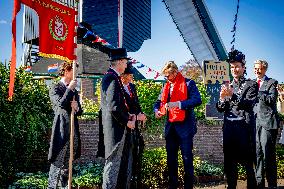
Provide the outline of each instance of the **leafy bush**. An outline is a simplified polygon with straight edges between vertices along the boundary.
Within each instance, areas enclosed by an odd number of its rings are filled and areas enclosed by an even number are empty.
[[[25,188],[46,188],[48,184],[48,175],[49,174],[40,172],[34,173],[25,173],[21,172],[17,174],[16,173],[16,178],[15,178],[17,181],[13,183],[14,184],[10,187],[8,188],[20,188],[18,187]]]
[[[91,187],[100,185],[102,182],[102,174],[103,168],[102,166],[97,164],[90,163],[86,165],[80,165],[74,166],[73,178],[72,183],[72,187]],[[19,172],[21,173],[16,174],[15,180],[17,180],[8,188],[24,188],[46,188],[48,184],[48,173],[36,172],[38,173],[25,173]]]
[[[17,70],[15,78],[15,83],[13,101],[8,101],[9,70],[5,68],[1,63],[0,66],[0,78],[3,82],[0,86],[0,154],[2,154],[0,160],[0,186],[6,186],[11,180],[13,175],[20,169],[32,167],[33,163],[31,159],[38,154],[45,154],[48,148],[47,133],[52,124],[52,120],[53,114],[49,100],[48,90],[44,82],[45,81],[32,79],[32,75],[26,72],[22,69]]]
[[[103,166],[98,164],[89,163],[89,164],[81,166],[78,165],[74,167],[74,172],[75,174],[72,185],[74,186],[81,187],[85,186],[86,187],[90,187],[94,186],[99,185],[102,183],[102,178]]]
[[[197,118],[199,120],[205,120],[205,107],[207,106],[205,106],[209,101],[210,100],[210,96],[207,94],[206,90],[206,86],[202,83],[197,83],[197,86],[201,96],[202,104],[199,106],[195,108],[196,119]]]
[[[164,148],[156,148],[154,149],[149,149],[144,151],[142,161],[142,183],[145,183],[146,188],[162,188],[167,186],[168,184],[167,160],[166,149]],[[194,173],[196,177],[203,176],[223,176],[223,169],[218,166],[212,165],[205,161],[203,161],[198,157],[194,157],[194,163],[193,161],[195,171]],[[183,177],[184,173],[183,162],[180,151],[178,157],[178,178],[180,183],[183,183]]]
[[[83,111],[84,111],[82,116],[80,116],[81,119],[88,120],[93,120],[97,118],[98,116],[98,112],[100,108],[100,106],[99,102],[97,102],[87,98],[83,98],[82,105]]]
[[[153,134],[158,135],[163,133],[163,127],[165,120],[166,119],[156,119],[154,114],[153,109],[154,104],[158,98],[162,88],[162,83],[155,82],[150,80],[145,80],[147,81],[139,81],[135,82],[136,86],[137,93],[142,110],[145,113],[147,117],[146,127],[148,135],[149,134]]]

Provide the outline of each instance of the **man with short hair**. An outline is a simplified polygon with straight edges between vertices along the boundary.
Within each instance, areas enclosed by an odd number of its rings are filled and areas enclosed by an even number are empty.
[[[256,82],[245,78],[244,76],[246,68],[245,67],[245,56],[242,52],[235,50],[230,52],[228,61],[230,64],[231,73],[233,77],[233,80],[229,85],[221,85],[220,98],[216,105],[218,112],[224,112],[223,139],[224,165],[224,171],[227,178],[228,189],[236,189],[238,175],[237,164],[240,163],[245,167],[247,176],[247,189],[256,189],[256,183],[254,170],[255,154],[255,119],[253,109],[256,102],[258,88]]]
[[[165,133],[167,157],[167,162],[169,178],[169,189],[176,189],[179,187],[178,180],[178,150],[180,148],[184,165],[184,189],[193,189],[194,177],[193,156],[192,152],[193,148],[193,138],[197,131],[195,114],[193,109],[202,103],[199,91],[194,81],[183,77],[174,61],[168,61],[162,69],[162,73],[167,79],[167,81],[158,100],[156,102],[154,106],[155,117],[160,118],[163,116],[167,116],[165,127]]]
[[[122,189],[127,188],[127,169],[124,168],[127,167],[127,158],[128,150],[125,146],[126,127],[133,129],[135,128],[135,116],[129,113],[129,106],[125,98],[125,92],[121,81],[120,76],[125,70],[127,66],[127,61],[128,61],[126,49],[123,48],[111,49],[111,65],[107,72],[104,76],[102,80],[101,91],[101,121],[103,129],[104,140],[105,156],[105,161],[106,159],[103,175],[103,189]]]
[[[264,60],[256,60],[254,63],[254,71],[258,85],[259,89],[258,96],[258,100],[256,104],[254,109],[256,117],[256,153],[257,157],[256,170],[256,175],[257,185],[259,189],[265,188],[264,178],[266,174],[267,184],[268,182],[268,188],[275,189],[277,188],[277,176],[276,153],[276,143],[279,125],[278,115],[277,108],[277,99],[278,95],[277,86],[278,82],[274,79],[266,77],[266,72],[268,68],[268,63]]]
[[[70,155],[70,120],[72,109],[74,112],[74,159],[80,158],[81,152],[81,144],[80,139],[79,126],[77,117],[82,114],[81,104],[80,106],[78,91],[75,89],[77,85],[77,79],[72,80],[73,72],[72,63],[63,62],[60,67],[59,74],[61,76],[61,80],[57,83],[53,85],[49,91],[50,99],[53,107],[54,113],[54,117],[49,151],[48,158],[49,162],[51,162],[48,181],[48,189],[55,189],[59,186],[63,187],[61,188],[67,187],[68,177],[68,163]]]

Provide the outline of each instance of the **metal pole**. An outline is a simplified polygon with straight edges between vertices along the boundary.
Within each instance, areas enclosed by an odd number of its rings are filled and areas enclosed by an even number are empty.
[[[118,47],[121,48],[122,48],[123,42],[123,0],[119,0],[118,3],[119,3],[118,6],[119,7],[118,12]]]
[[[68,185],[68,189],[71,189],[72,187],[72,172],[73,164],[72,166],[74,155],[74,121],[74,117],[75,111],[72,107],[71,115],[70,128],[70,149],[69,162],[69,166]],[[73,60],[73,66],[72,64],[73,72],[72,79],[73,81],[76,77],[76,60]],[[78,8],[79,0],[78,0],[77,4],[73,7],[77,10]],[[74,38],[74,43],[77,44],[77,37]],[[75,20],[77,23],[78,16],[75,15]],[[74,27],[75,31],[77,30],[77,26]],[[76,55],[76,49],[75,47],[74,52]],[[73,97],[73,100],[75,100],[75,97]],[[77,59],[77,56],[76,57]]]

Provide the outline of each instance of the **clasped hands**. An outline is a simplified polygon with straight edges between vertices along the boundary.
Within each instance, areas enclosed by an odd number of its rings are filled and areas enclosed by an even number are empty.
[[[231,86],[227,85],[222,85],[221,87],[220,96],[220,100],[223,100],[221,101],[225,100],[226,97],[231,98],[233,94],[233,88]]]
[[[145,123],[147,119],[146,115],[140,112],[137,116],[134,114],[129,114],[129,120],[127,124],[127,127],[131,128],[129,129],[133,129],[135,128],[135,124],[136,120],[138,121],[142,121],[144,126],[144,122]]]

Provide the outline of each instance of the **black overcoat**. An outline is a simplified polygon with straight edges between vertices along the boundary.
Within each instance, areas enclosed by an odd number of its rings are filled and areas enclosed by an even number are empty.
[[[76,159],[80,157],[81,145],[78,120],[77,117],[82,114],[82,109],[79,100],[79,96],[76,90],[73,91],[69,89],[60,81],[57,83],[52,85],[49,92],[50,99],[53,107],[54,113],[54,117],[52,129],[48,159],[50,162],[54,162],[57,156],[64,146],[70,139],[70,128],[71,110],[72,112],[71,103],[73,96],[78,103],[79,109],[75,114],[74,119],[74,127],[75,129],[74,134],[78,139],[78,144],[78,148],[74,149],[74,154],[75,154],[74,158]]]
[[[129,119],[128,106],[125,97],[123,86],[120,79],[118,75],[115,71],[110,68],[104,76],[102,80],[101,91],[101,123],[103,127],[104,142],[105,152],[105,158],[107,159],[112,153],[121,140],[124,134],[125,128],[127,127],[127,123]]]

